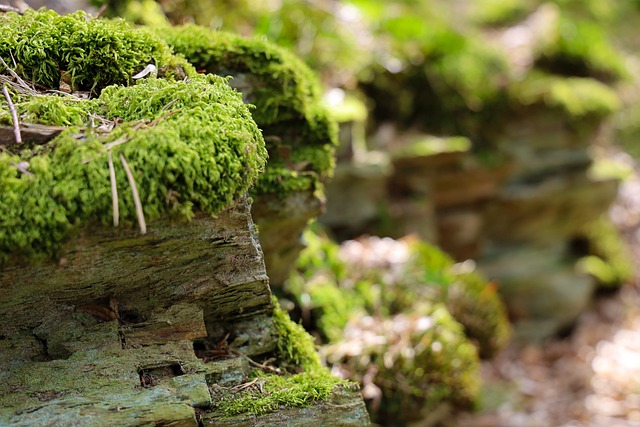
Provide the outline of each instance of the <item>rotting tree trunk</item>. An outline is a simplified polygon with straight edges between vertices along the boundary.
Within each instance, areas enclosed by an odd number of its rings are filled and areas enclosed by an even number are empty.
[[[65,246],[60,261],[31,265],[13,263],[0,272],[0,410],[0,423],[21,426],[44,425],[128,426],[151,425],[198,426],[202,416],[217,417],[210,390],[224,376],[227,386],[242,384],[251,370],[246,360],[238,357],[206,363],[195,354],[194,340],[205,338],[214,341],[232,337],[230,347],[251,357],[274,351],[276,336],[271,318],[272,302],[261,249],[246,200],[241,200],[215,218],[199,215],[190,222],[157,221],[150,224],[147,235],[141,236],[132,229],[95,226],[82,231]],[[328,404],[341,399],[349,401],[348,407],[336,409],[336,419],[346,418],[343,425],[366,425],[368,417],[359,393],[338,390]],[[265,425],[266,416],[236,417],[242,425]],[[323,424],[324,411],[318,409],[315,416],[306,416],[319,426]]]

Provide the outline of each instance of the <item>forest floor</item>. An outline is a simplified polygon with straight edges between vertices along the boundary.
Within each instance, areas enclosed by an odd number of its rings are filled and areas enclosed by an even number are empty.
[[[613,294],[597,296],[590,310],[582,315],[568,337],[553,339],[542,345],[519,347],[512,345],[492,361],[483,362],[482,372],[484,384],[481,411],[457,416],[450,427],[640,427],[640,275]],[[621,185],[618,199],[611,211],[612,217],[629,243],[635,260],[640,260],[640,168],[635,164],[636,174]]]

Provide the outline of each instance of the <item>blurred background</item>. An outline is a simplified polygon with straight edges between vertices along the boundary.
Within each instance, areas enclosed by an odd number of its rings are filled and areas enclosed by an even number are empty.
[[[269,264],[271,284],[281,303],[317,337],[323,356],[336,373],[360,382],[373,419],[381,425],[449,426],[640,426],[640,294],[635,271],[640,219],[640,181],[637,174],[640,128],[640,37],[636,29],[640,14],[640,0],[539,0],[258,0],[194,1],[190,0],[38,1],[0,2],[17,8],[45,6],[64,14],[79,10],[156,27],[189,23],[267,40],[294,52],[321,78],[326,106],[340,126],[335,171],[323,190],[324,214],[303,233],[304,248],[292,269]]]

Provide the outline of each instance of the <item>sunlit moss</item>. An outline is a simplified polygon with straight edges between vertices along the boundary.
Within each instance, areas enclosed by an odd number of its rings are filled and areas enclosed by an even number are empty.
[[[327,368],[323,367],[312,338],[302,326],[292,321],[287,314],[280,309],[278,302],[274,299],[273,321],[277,338],[277,358],[285,372],[281,375],[268,373],[256,370],[248,381],[251,385],[236,392],[226,389],[217,390],[213,397],[215,409],[225,416],[247,413],[259,415],[278,410],[284,407],[308,407],[329,397],[336,387],[353,388],[355,384],[333,376]]]
[[[523,81],[513,84],[509,89],[510,95],[513,100],[522,105],[541,105],[551,108],[555,108],[563,112],[570,118],[579,119],[605,117],[617,111],[621,106],[620,100],[612,88],[592,78],[574,77],[566,77],[536,72],[529,75]]]
[[[193,68],[182,58],[175,56],[167,45],[149,31],[133,28],[121,20],[94,19],[82,12],[78,12],[64,16],[43,9],[39,11],[28,10],[22,15],[8,13],[0,15],[0,55],[8,65],[16,62],[16,72],[25,78],[47,88],[58,89],[62,80],[68,82],[72,89],[98,91],[111,84],[125,84],[131,82],[131,76],[140,71],[149,64],[153,64],[163,73],[180,77],[194,72]]]
[[[72,228],[91,221],[110,223],[112,206],[106,144],[120,141],[110,149],[117,164],[121,153],[136,174],[136,182],[146,218],[152,219],[166,213],[188,218],[194,209],[215,215],[247,191],[264,167],[266,152],[261,134],[239,94],[231,89],[223,78],[215,76],[201,76],[185,82],[173,82],[161,79],[148,79],[132,87],[112,86],[105,89],[100,97],[93,100],[80,101],[67,97],[40,97],[23,99],[15,106],[30,122],[73,126],[45,145],[33,147],[28,143],[20,150],[0,152],[0,190],[4,196],[0,201],[0,254],[3,261],[11,254],[23,254],[29,256],[54,253],[69,235]],[[130,223],[135,217],[134,205],[123,168],[115,167],[121,219]],[[104,134],[93,129],[89,115],[120,123],[111,132]],[[22,173],[15,165],[26,161],[29,174]]]
[[[298,407],[309,407],[318,402],[327,399],[337,387],[353,387],[353,385],[330,374],[329,370],[304,372],[299,374],[282,376],[274,374],[265,374],[256,370],[250,380],[255,381],[254,386],[237,393],[227,393],[214,397],[215,409],[225,416],[229,416],[247,413],[258,415],[276,411],[283,408]]]
[[[333,155],[337,140],[337,125],[322,102],[319,81],[309,67],[288,51],[260,38],[244,38],[237,35],[192,25],[187,25],[159,30],[158,35],[163,38],[179,53],[183,54],[199,71],[232,76],[231,84],[244,94],[244,100],[257,106],[252,111],[253,117],[265,136],[270,159],[265,175],[259,179],[254,190],[254,194],[269,193],[287,194],[291,191],[319,188],[321,182],[330,176],[334,167]],[[299,172],[302,180],[295,180]]]

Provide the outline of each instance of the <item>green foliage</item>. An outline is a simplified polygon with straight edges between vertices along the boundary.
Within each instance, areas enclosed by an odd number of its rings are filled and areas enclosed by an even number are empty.
[[[111,20],[93,19],[82,12],[61,16],[52,11],[43,10],[37,11],[27,10],[24,15],[9,13],[0,15],[0,55],[8,65],[15,59],[17,72],[25,78],[47,88],[58,89],[61,79],[68,81],[73,89],[97,92],[108,85],[130,83],[132,75],[141,70],[148,64],[153,64],[159,69],[169,74],[183,75],[194,71],[184,60],[173,55],[169,47],[148,31],[132,28],[122,20]]]
[[[480,356],[484,358],[491,358],[507,345],[511,334],[511,330],[506,311],[504,306],[498,302],[497,288],[475,272],[468,272],[457,275],[455,282],[449,286],[447,306],[452,316],[464,326],[466,334],[478,343]]]
[[[282,376],[273,374],[265,374],[258,371],[254,372],[255,387],[247,388],[237,393],[229,393],[216,401],[216,409],[226,416],[248,413],[258,415],[275,411],[284,407],[309,407],[319,401],[327,399],[335,388],[340,385],[345,386],[346,382],[331,375],[327,369],[318,371],[304,372],[299,374]]]
[[[580,260],[578,266],[585,272],[594,276],[598,281],[599,285],[605,288],[616,288],[626,283],[633,277],[635,269],[632,256],[628,247],[623,240],[615,226],[607,216],[605,215],[589,227],[587,238],[589,242],[589,254]]]
[[[296,267],[289,280],[289,290],[297,296],[304,309],[315,312],[319,332],[330,342],[338,341],[349,319],[362,314],[389,316],[403,313],[420,312],[423,306],[430,308],[434,302],[443,302],[464,326],[469,336],[477,342],[483,355],[492,356],[507,343],[510,331],[505,309],[494,288],[477,274],[458,271],[452,259],[435,247],[417,240],[391,243],[391,239],[381,241],[380,245],[388,245],[395,254],[404,254],[402,260],[395,262],[380,260],[376,262],[340,257],[340,246],[330,241],[326,236],[308,230],[303,234],[308,246],[301,253]],[[367,243],[351,242],[344,245],[362,245],[362,251],[376,252],[374,240],[368,248]],[[343,252],[348,253],[349,247],[343,245]]]
[[[270,159],[265,175],[259,179],[254,193],[258,194],[270,192],[284,194],[294,191],[319,188],[321,182],[331,175],[334,165],[333,153],[337,142],[337,126],[322,103],[319,82],[311,70],[291,53],[262,39],[247,39],[233,34],[215,31],[202,27],[187,25],[159,31],[159,35],[165,39],[177,52],[182,54],[201,71],[234,76],[230,83],[244,94],[245,100],[257,106],[252,112],[254,119],[265,135]]]
[[[591,76],[609,81],[619,79],[628,75],[623,57],[607,37],[603,27],[595,21],[580,19],[571,19],[564,14],[558,22],[557,34],[553,41],[543,48],[541,57],[537,61],[538,67],[549,70],[557,74],[583,77]]]
[[[399,147],[391,153],[394,158],[405,158],[423,156],[428,156],[441,153],[450,152],[468,152],[471,148],[471,141],[465,137],[456,137],[442,138],[431,136],[420,136]]]
[[[538,72],[530,74],[526,79],[511,86],[509,90],[511,99],[519,104],[527,106],[537,104],[557,109],[573,119],[586,119],[606,117],[621,108],[620,100],[612,88],[592,78],[570,77],[562,77]]]
[[[12,254],[19,255],[54,254],[68,236],[73,227],[95,221],[110,223],[112,206],[107,160],[110,142],[113,157],[116,163],[120,154],[124,155],[135,176],[145,215],[150,220],[166,213],[188,218],[194,209],[215,215],[248,190],[264,167],[266,154],[262,137],[239,94],[231,89],[223,78],[215,76],[200,76],[188,81],[173,82],[160,79],[147,79],[132,87],[111,86],[105,89],[99,98],[89,101],[78,101],[69,97],[43,96],[22,100],[15,105],[20,113],[25,112],[27,119],[36,123],[74,125],[46,145],[33,148],[28,144],[13,154],[8,151],[0,152],[0,190],[3,196],[0,202],[0,258],[3,262]],[[123,168],[115,167],[121,217],[130,222],[135,216],[135,208]],[[89,124],[88,113],[120,123],[109,134],[96,132]],[[27,161],[30,175],[21,173],[16,165]]]
[[[274,298],[273,322],[278,335],[277,342],[277,348],[279,355],[279,359],[284,361],[285,366],[296,368],[300,368],[308,372],[322,369],[322,365],[312,337],[301,325],[297,324],[290,319],[289,315],[280,308],[277,299]]]

